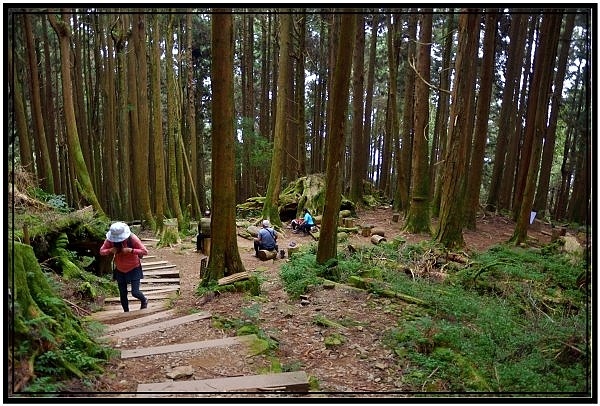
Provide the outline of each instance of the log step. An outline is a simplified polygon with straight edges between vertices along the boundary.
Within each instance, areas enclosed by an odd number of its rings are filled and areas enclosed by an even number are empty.
[[[106,333],[112,333],[126,328],[130,328],[135,325],[141,325],[145,324],[170,317],[176,314],[174,310],[168,310],[166,311],[160,312],[148,315],[149,316],[139,317],[134,319],[119,323],[110,325],[107,326]]]
[[[102,338],[128,338],[175,326],[188,323],[199,320],[206,319],[211,317],[211,313],[195,313],[195,314],[183,316],[181,317],[164,321],[123,331],[119,331],[105,336]]]
[[[218,378],[201,380],[181,381],[168,381],[156,383],[144,384],[138,384],[137,393],[169,392],[220,392],[250,390],[263,390],[267,391],[282,390],[294,392],[307,392],[309,388],[308,376],[305,371],[291,372],[234,377]]]
[[[217,339],[176,344],[127,350],[121,350],[121,359],[169,353],[182,351],[186,351],[209,348],[224,347],[232,346],[242,344],[248,344],[256,338],[255,334],[242,336],[228,337]]]

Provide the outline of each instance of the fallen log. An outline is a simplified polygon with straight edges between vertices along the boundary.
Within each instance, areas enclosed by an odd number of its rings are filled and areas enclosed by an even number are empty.
[[[378,286],[366,278],[362,278],[357,276],[351,276],[348,281],[352,285],[359,289],[362,289],[379,295],[384,297],[395,298],[400,299],[408,303],[411,303],[419,305],[428,306],[427,302],[421,299],[408,295],[390,290],[391,289],[383,289]]]
[[[218,281],[218,285],[220,286],[232,283],[243,280],[249,279],[250,275],[250,273],[246,271],[242,272],[239,272],[219,279]]]
[[[386,241],[385,237],[378,235],[372,235],[371,238],[371,242],[375,245],[377,245],[382,242],[386,242]]]
[[[257,256],[260,259],[264,261],[276,258],[277,254],[277,251],[271,251],[263,250],[259,250]]]

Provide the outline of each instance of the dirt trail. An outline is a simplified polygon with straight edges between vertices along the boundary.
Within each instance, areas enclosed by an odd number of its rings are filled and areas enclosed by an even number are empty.
[[[396,365],[393,353],[381,343],[385,332],[395,324],[395,316],[406,304],[337,285],[334,289],[314,288],[308,294],[308,305],[288,298],[278,274],[280,266],[286,259],[262,261],[254,256],[252,241],[238,236],[238,246],[246,270],[259,273],[264,281],[261,286],[262,294],[260,299],[250,297],[242,293],[225,293],[203,304],[194,292],[199,281],[200,258],[191,237],[176,246],[157,249],[152,242],[147,245],[153,261],[166,260],[178,268],[181,282],[180,295],[172,304],[177,317],[200,311],[231,320],[247,320],[250,311],[258,312],[258,326],[279,344],[275,354],[283,371],[304,371],[319,382],[320,392],[302,396],[318,397],[353,392],[382,392],[387,395],[402,391],[401,374]],[[112,360],[102,380],[96,383],[98,396],[135,396],[139,384],[167,381],[167,372],[176,367],[192,367],[192,375],[181,379],[204,379],[259,374],[271,371],[274,360],[264,355],[248,356],[247,347],[231,346]],[[224,338],[235,334],[230,330],[218,329],[208,318],[121,340],[117,348],[123,350]],[[465,231],[466,250],[482,250],[492,245],[509,240],[515,227],[513,223],[502,217],[486,217],[479,219],[477,232]],[[380,208],[367,212],[359,212],[358,224],[366,223],[384,228],[388,241],[401,234],[409,243],[427,239],[428,235],[409,235],[402,232],[402,222],[392,222],[392,208]],[[311,237],[291,233],[291,229],[286,229],[279,239],[279,248],[285,248],[292,240],[297,244],[315,244]],[[550,241],[548,226],[542,225],[530,231],[529,235],[544,244]],[[342,334],[345,339],[344,343],[332,349],[325,346],[323,339],[334,332]],[[339,322],[345,326],[337,330],[316,324],[314,318],[322,316]],[[370,238],[351,234],[348,243],[357,246],[370,243]],[[226,394],[195,394],[190,396],[230,396]],[[253,396],[278,396],[253,392]],[[150,307],[159,305],[159,301],[150,301]]]

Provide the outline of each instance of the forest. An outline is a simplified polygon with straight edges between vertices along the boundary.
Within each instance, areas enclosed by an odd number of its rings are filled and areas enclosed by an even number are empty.
[[[596,7],[534,8],[149,8],[5,8],[7,171],[12,204],[25,196],[20,179],[32,179],[31,193],[43,204],[62,211],[93,210],[98,229],[85,231],[102,235],[111,220],[137,222],[158,235],[171,220],[183,231],[210,211],[213,239],[205,287],[223,276],[245,271],[236,244],[236,218],[247,206],[278,227],[307,208],[320,217],[320,234],[315,260],[320,266],[337,257],[338,217],[342,205],[364,209],[385,201],[402,217],[406,233],[425,233],[447,250],[464,247],[463,230],[475,230],[478,213],[498,213],[516,222],[510,244],[525,246],[533,219],[591,234],[592,186],[592,41]],[[325,179],[313,200],[289,186],[309,181],[314,174]],[[8,222],[9,236],[27,242],[30,230],[20,222]],[[290,208],[286,193],[295,199],[290,219],[284,212]]]

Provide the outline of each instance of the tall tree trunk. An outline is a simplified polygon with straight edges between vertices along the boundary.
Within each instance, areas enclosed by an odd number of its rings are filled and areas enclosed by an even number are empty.
[[[38,68],[38,62],[35,50],[35,45],[31,20],[31,15],[27,14],[23,14],[28,56],[28,64],[30,76],[31,106],[31,112],[34,130],[36,166],[38,177],[41,181],[42,188],[49,192],[54,192],[54,179],[46,135],[43,121]],[[68,58],[69,54],[65,54],[62,59]]]
[[[406,72],[404,80],[403,115],[400,147],[400,151],[397,156],[397,177],[396,192],[394,198],[394,210],[398,212],[402,211],[407,213],[410,205],[409,195],[411,182],[411,168],[412,164],[411,159],[413,144],[414,119],[415,73],[413,69],[409,68]],[[412,65],[416,59],[417,14],[411,14],[409,17],[407,35],[409,40],[407,46],[407,59]]]
[[[387,42],[388,60],[389,78],[388,97],[386,115],[386,131],[383,140],[383,150],[381,153],[381,167],[379,173],[379,189],[383,191],[386,196],[390,196],[390,179],[392,152],[392,145],[398,131],[397,120],[397,72],[398,62],[396,58],[396,37],[398,24],[397,20],[398,16],[392,17],[391,13],[388,17],[388,35]],[[398,173],[402,174],[405,172],[401,169]]]
[[[59,168],[57,152],[56,121],[55,98],[52,83],[52,56],[50,50],[50,43],[46,18],[42,18],[42,31],[44,63],[44,74],[45,78],[43,86],[44,94],[44,102],[42,106],[43,109],[45,134],[47,134],[47,139],[48,153],[53,175],[54,191],[55,194],[62,194],[60,187],[60,183],[59,179],[61,175]]]
[[[242,132],[243,142],[241,166],[241,192],[239,197],[242,201],[249,197],[256,195],[256,186],[254,179],[256,169],[251,159],[251,153],[254,148],[254,124],[255,120],[254,97],[254,73],[253,66],[254,60],[253,56],[254,48],[254,30],[253,32],[254,18],[252,14],[244,14],[242,17],[242,36],[241,40],[243,47],[241,66],[242,94]]]
[[[419,77],[415,84],[414,115],[414,130],[411,190],[411,202],[408,213],[405,229],[413,233],[425,232],[429,233],[431,225],[429,207],[430,200],[429,193],[429,170],[428,166],[429,128],[429,92],[432,32],[432,9],[423,9],[421,20],[417,50],[417,69]]]
[[[317,263],[322,264],[329,260],[337,258],[337,228],[341,199],[342,177],[341,177],[346,117],[348,107],[349,87],[356,28],[356,16],[352,14],[343,14],[341,18],[340,31],[340,40],[334,70],[332,90],[332,104],[330,126],[331,132],[328,138],[328,149],[326,175],[325,202],[320,237],[318,242]]]
[[[515,14],[511,16],[510,41],[506,66],[505,77],[505,83],[502,95],[502,101],[496,140],[496,147],[494,153],[494,161],[486,206],[488,210],[495,211],[499,209],[499,204],[500,188],[505,165],[505,160],[509,143],[509,138],[515,137],[514,128],[515,117],[518,107],[518,83],[521,77],[521,71],[526,38],[527,16],[522,14]]]
[[[269,181],[265,201],[262,212],[263,219],[269,219],[271,223],[277,226],[282,225],[279,215],[279,209],[278,204],[281,187],[282,164],[285,135],[287,116],[286,112],[287,100],[289,92],[289,65],[288,63],[291,38],[291,14],[280,14],[280,32],[279,67],[277,87],[277,100],[275,122],[275,128],[273,144],[273,151]]]
[[[176,217],[180,230],[183,230],[184,221],[181,204],[181,197],[179,187],[179,174],[177,170],[177,160],[176,151],[179,147],[178,139],[181,129],[179,117],[181,102],[179,89],[176,83],[176,79],[173,67],[174,58],[172,53],[173,45],[173,27],[175,16],[170,14],[167,28],[165,44],[166,60],[167,100],[167,158],[168,180],[169,188],[168,195],[170,202],[171,215]]]
[[[191,176],[189,180],[190,187],[194,200],[191,215],[194,218],[200,218],[202,215],[199,199],[197,192],[198,176],[197,136],[196,119],[196,105],[195,101],[196,93],[196,87],[194,83],[194,74],[192,54],[193,48],[193,15],[190,8],[186,17],[186,55],[187,89],[186,116],[188,148],[183,152],[188,154],[189,158]]]
[[[500,192],[498,198],[498,210],[510,210],[513,206],[515,200],[517,185],[518,164],[523,134],[523,127],[522,122],[526,106],[525,99],[531,78],[531,53],[534,46],[529,44],[533,44],[535,33],[536,35],[539,20],[536,16],[532,16],[529,23],[527,38],[525,43],[526,53],[520,65],[524,70],[520,78],[521,88],[515,88],[514,104],[515,110],[514,115],[510,117],[508,148],[504,163],[500,186]]]
[[[470,140],[468,129],[470,125],[469,120],[472,114],[471,95],[474,72],[473,62],[477,57],[479,30],[479,16],[476,9],[467,9],[459,16],[458,27],[458,46],[456,62],[455,87],[452,92],[452,103],[447,148],[444,158],[443,171],[443,182],[440,206],[439,225],[434,239],[448,248],[455,248],[464,246],[464,240],[462,232],[464,200],[464,180],[466,176],[466,158],[467,144]]]
[[[357,162],[358,167],[353,169],[358,172],[360,180],[360,196],[364,196],[364,191],[363,182],[368,179],[368,171],[370,154],[369,154],[372,129],[373,111],[373,97],[374,81],[376,65],[377,34],[379,23],[379,14],[372,14],[372,20],[371,39],[369,54],[369,63],[365,99],[365,106],[364,110],[365,114],[361,147],[357,152],[361,158]]]
[[[540,172],[540,178],[537,187],[536,195],[533,206],[538,218],[543,218],[546,212],[550,179],[556,141],[556,134],[559,111],[561,107],[563,85],[567,67],[567,61],[569,52],[571,37],[573,31],[575,19],[575,14],[567,14],[565,24],[560,42],[560,51],[557,63],[557,71],[554,79],[553,92],[551,102],[551,110],[548,127],[545,135]]]
[[[489,114],[494,72],[495,47],[497,24],[497,15],[494,10],[489,10],[493,12],[486,15],[486,19],[485,34],[483,48],[483,58],[481,68],[479,92],[477,100],[476,121],[474,133],[474,143],[470,161],[470,166],[467,187],[465,206],[465,226],[469,229],[476,230],[476,217],[479,206],[479,199],[485,151],[487,140]]]
[[[299,17],[298,28],[299,43],[298,44],[298,63],[296,71],[296,85],[297,115],[296,131],[298,135],[297,140],[298,157],[296,177],[301,177],[306,175],[306,125],[306,105],[305,90],[306,86],[305,81],[305,70],[306,40],[307,15],[304,10]]]
[[[19,141],[19,154],[21,167],[34,175],[35,171],[33,157],[30,141],[30,134],[28,129],[23,89],[21,79],[19,75],[18,69],[13,69],[15,66],[14,57],[14,50],[11,39],[8,40],[8,63],[9,81],[13,96],[14,110],[16,125],[16,130]]]
[[[152,36],[150,74],[151,74],[152,120],[153,139],[152,146],[153,161],[154,183],[152,186],[154,202],[154,212],[157,223],[157,228],[162,230],[162,220],[165,215],[165,205],[167,198],[165,174],[166,174],[165,161],[163,127],[163,108],[161,100],[161,52],[160,21],[161,17],[157,14],[152,15]]]
[[[118,214],[122,218],[133,218],[132,201],[129,187],[131,176],[129,167],[130,155],[130,146],[128,110],[127,72],[128,68],[127,60],[128,42],[130,34],[129,19],[129,15],[121,15],[115,25],[117,28],[111,30],[111,35],[115,44],[115,49],[117,57],[117,73],[118,115],[117,120],[118,160],[117,171],[119,175],[119,190],[121,199]]]
[[[362,205],[362,183],[364,176],[361,170],[360,160],[364,160],[364,136],[363,127],[364,105],[364,71],[365,19],[363,15],[358,15],[358,26],[356,32],[356,48],[354,53],[352,85],[353,93],[352,103],[353,115],[351,158],[351,169],[349,198],[358,205]]]
[[[150,118],[148,102],[148,75],[146,45],[145,17],[140,14],[133,14],[133,40],[135,51],[135,72],[137,79],[137,95],[136,106],[138,126],[138,131],[132,133],[133,157],[133,165],[132,170],[134,177],[132,185],[132,190],[136,197],[136,206],[138,206],[139,213],[149,228],[156,229],[156,224],[153,215],[150,202],[150,193],[152,192],[148,181],[149,173],[149,137],[150,131],[149,124]]]
[[[104,212],[97,198],[91,182],[89,174],[86,167],[80,145],[77,131],[75,111],[73,100],[73,87],[71,79],[71,64],[70,57],[71,49],[70,44],[71,30],[67,22],[69,17],[63,12],[62,20],[58,20],[54,14],[49,14],[48,17],[57,35],[59,40],[61,59],[62,91],[67,134],[68,148],[70,160],[74,165],[77,185],[80,193],[93,207],[100,217],[106,217]]]
[[[245,271],[244,267],[240,257],[238,248],[235,218],[235,142],[234,119],[233,76],[233,32],[232,15],[229,10],[215,9],[216,13],[212,15],[212,104],[213,119],[212,138],[212,197],[211,234],[212,241],[206,277],[202,280],[202,284],[206,286],[224,276]]]
[[[90,137],[88,123],[88,119],[86,107],[86,100],[91,96],[85,97],[84,80],[84,75],[81,36],[81,28],[79,24],[77,12],[72,14],[74,32],[71,34],[71,41],[73,45],[71,55],[72,68],[73,94],[76,119],[76,124],[83,155],[92,183],[95,184],[94,160],[93,149]]]
[[[528,107],[525,129],[525,140],[520,165],[520,169],[527,174],[524,187],[521,194],[522,198],[519,205],[515,204],[515,209],[519,209],[514,233],[511,240],[518,244],[525,242],[532,208],[542,146],[543,136],[546,130],[547,117],[551,80],[554,67],[560,30],[555,29],[561,25],[562,13],[548,13],[543,15],[538,46],[536,50],[533,66],[533,76],[527,103]]]
[[[441,157],[444,155],[446,146],[448,121],[449,113],[451,64],[454,33],[454,14],[448,14],[446,27],[444,48],[442,58],[442,69],[440,76],[437,111],[434,127],[434,139],[432,144],[430,160],[430,192],[433,196],[431,208],[432,215],[436,218],[439,214],[439,209],[442,183],[439,179],[439,165]]]
[[[106,67],[103,79],[103,96],[105,109],[103,109],[105,128],[104,141],[102,142],[103,170],[104,175],[102,185],[104,189],[103,193],[107,207],[107,212],[110,217],[116,216],[118,212],[120,194],[117,168],[116,164],[118,160],[117,149],[117,116],[116,73],[116,65],[114,57],[114,52],[113,41],[106,41],[106,35],[101,35],[101,46],[107,49],[105,60]],[[111,16],[105,15],[101,15],[101,23],[104,29],[109,30],[109,25]]]

